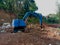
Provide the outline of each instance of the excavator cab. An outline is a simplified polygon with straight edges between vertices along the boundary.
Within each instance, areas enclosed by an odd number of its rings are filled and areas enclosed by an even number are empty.
[[[19,31],[25,32],[24,31],[26,27],[26,23],[21,19],[13,19],[12,23],[12,27],[14,27],[14,31],[13,32],[15,33]]]

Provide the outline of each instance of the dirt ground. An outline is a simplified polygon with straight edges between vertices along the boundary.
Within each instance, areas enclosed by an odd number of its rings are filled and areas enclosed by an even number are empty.
[[[38,24],[34,25],[29,25],[27,26],[27,30],[31,30],[30,31],[29,33],[24,32],[12,33],[6,32],[8,33],[0,33],[0,45],[60,45],[60,29],[56,28],[54,28],[47,26],[44,27],[44,31],[43,29],[42,31]],[[30,28],[30,26],[31,26],[31,27]]]

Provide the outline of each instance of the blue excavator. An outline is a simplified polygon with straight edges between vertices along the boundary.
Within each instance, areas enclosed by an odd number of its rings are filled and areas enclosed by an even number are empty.
[[[40,25],[42,29],[42,14],[39,14],[35,12],[28,12],[24,15],[23,19],[14,19],[12,22],[12,26],[14,27],[14,31],[13,32],[15,33],[19,31],[17,30],[22,30],[20,31],[24,32],[27,25],[25,21],[29,16],[33,16],[39,19]]]
[[[14,31],[13,32],[15,33],[19,31],[17,30],[20,30],[24,32],[27,25],[25,21],[29,16],[33,16],[39,19],[40,25],[42,29],[42,14],[37,13],[33,11],[30,11],[29,8],[29,4],[30,6],[29,1],[25,4],[25,5],[26,12],[23,18],[24,19],[20,19],[16,18],[18,19],[13,19],[12,23],[12,27],[14,27]],[[33,0],[29,0],[33,3],[35,1]]]

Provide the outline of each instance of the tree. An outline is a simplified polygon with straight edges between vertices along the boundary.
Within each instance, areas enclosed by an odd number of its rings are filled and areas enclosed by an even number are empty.
[[[0,9],[6,8],[4,6],[3,0],[0,0]]]
[[[59,19],[59,23],[60,21],[60,3],[57,2],[58,11],[57,12],[57,16]]]
[[[26,12],[31,11],[36,11],[38,9],[36,5],[34,0],[0,0],[0,9],[2,9],[6,11],[11,13],[12,12],[16,14],[16,17],[17,15],[20,19],[21,15],[23,17],[24,16]]]

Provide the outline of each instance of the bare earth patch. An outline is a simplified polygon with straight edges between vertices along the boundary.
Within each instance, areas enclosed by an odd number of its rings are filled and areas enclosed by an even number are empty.
[[[38,24],[36,27],[35,24],[32,28],[30,27],[26,27],[31,29],[28,29],[31,31],[28,33],[23,32],[13,33],[0,33],[0,45],[60,45],[60,29],[56,28],[54,28],[46,26],[43,31],[42,29],[41,31],[41,27],[40,29]]]

